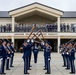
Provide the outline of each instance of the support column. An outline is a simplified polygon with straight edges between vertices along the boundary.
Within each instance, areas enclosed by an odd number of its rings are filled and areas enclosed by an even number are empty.
[[[58,48],[57,46],[58,50],[58,54],[59,53],[59,49],[60,43],[60,36],[58,36]]]
[[[16,18],[12,17],[12,32],[14,32],[14,31],[15,19]]]
[[[12,41],[14,45],[14,36],[12,36]]]
[[[58,31],[59,33],[60,31],[60,17],[57,18],[57,19]]]

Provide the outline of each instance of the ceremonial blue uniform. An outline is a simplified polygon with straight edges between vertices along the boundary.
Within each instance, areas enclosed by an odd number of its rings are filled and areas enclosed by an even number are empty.
[[[7,53],[6,52],[6,46],[3,46],[2,44],[1,49],[2,49],[1,56],[2,60],[1,67],[1,74],[4,74],[4,70],[6,57]]]
[[[0,64],[1,62],[2,54],[2,50],[0,45]],[[0,74],[1,72],[1,63],[0,65]]]
[[[7,56],[6,65],[6,70],[10,70],[9,67],[9,61],[11,54],[7,52]],[[7,48],[9,51],[10,53],[10,47],[8,45]]]
[[[31,66],[31,61],[32,51],[31,47],[32,47],[32,43],[31,42],[29,43],[31,46],[29,49],[29,53],[28,62],[28,69],[31,70],[30,68]]]
[[[51,51],[50,46],[47,46],[43,45],[42,47],[44,48],[44,54],[45,66],[46,71],[47,70],[46,74],[50,74],[51,73],[50,68],[50,63],[51,55]]]
[[[13,67],[13,63],[14,55],[14,47],[10,46],[11,51],[12,49],[11,58],[10,63],[10,67]]]
[[[69,56],[68,52],[69,48],[67,48],[66,55],[66,59],[67,67],[66,65],[67,68],[65,69],[70,69],[70,63]]]
[[[24,46],[23,47],[23,54],[24,66],[24,74],[25,74],[29,73],[27,72],[29,67],[29,60],[30,52],[29,54],[30,50],[31,46],[32,48],[32,44],[28,43],[28,45]]]
[[[66,65],[66,52],[63,51],[65,51],[65,47],[61,47],[64,49],[61,51],[62,55],[64,64],[63,67],[66,67],[67,63]]]
[[[75,57],[75,48],[72,48],[71,52],[69,54],[69,58],[71,65],[71,73],[75,73],[75,67],[74,63]]]
[[[0,45],[0,59],[2,56],[2,50]]]
[[[39,50],[38,51],[38,46],[34,46],[33,48],[34,58],[34,63],[37,63],[37,59]]]
[[[50,74],[51,73],[50,70],[50,63],[51,55],[51,51],[50,46],[47,46],[46,49],[46,57],[45,55],[46,59],[46,62],[47,70],[46,74]]]
[[[45,45],[41,45],[44,50],[44,61],[45,63],[44,68],[45,66],[44,70],[46,70],[46,46]]]

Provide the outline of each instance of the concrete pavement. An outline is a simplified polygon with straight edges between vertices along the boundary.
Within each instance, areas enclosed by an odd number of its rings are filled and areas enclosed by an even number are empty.
[[[61,55],[58,53],[52,53],[51,56],[52,56],[51,59],[52,57],[51,62],[51,74],[49,75],[72,75],[68,73],[71,71],[70,70],[66,70],[64,69],[66,68],[62,67],[63,63]],[[38,62],[36,65],[33,60],[33,55],[32,53],[32,58],[31,63],[32,67],[30,68],[33,70],[29,70],[29,74],[30,73],[29,75],[47,75],[44,73],[47,71],[43,70],[44,66],[43,68],[44,64],[44,61],[43,52],[40,52],[38,56]],[[8,71],[4,71],[8,74],[5,75],[24,75],[23,72],[23,66],[24,66],[22,57],[22,53],[15,53],[14,64],[14,68],[10,68],[12,69]],[[75,61],[75,66],[76,64],[76,59]],[[75,73],[74,75],[76,75]]]

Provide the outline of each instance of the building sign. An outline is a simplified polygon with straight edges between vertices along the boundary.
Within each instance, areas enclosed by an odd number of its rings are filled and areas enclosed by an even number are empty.
[[[13,35],[19,35],[20,36],[25,34],[23,33],[16,33]]]
[[[49,35],[57,35],[57,33],[49,33]]]
[[[29,33],[14,33],[15,36],[22,36],[29,35]],[[52,35],[59,35],[56,33],[43,33],[43,35],[47,36]]]
[[[56,33],[43,33],[43,35],[48,35],[46,36],[53,35],[59,35]]]

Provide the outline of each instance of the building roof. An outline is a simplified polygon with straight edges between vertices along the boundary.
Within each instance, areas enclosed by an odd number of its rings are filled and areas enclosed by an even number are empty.
[[[63,14],[62,18],[76,18],[76,11],[72,12],[74,11],[65,11]],[[9,11],[0,11],[0,18],[11,18],[9,14]]]
[[[62,18],[76,18],[76,11],[62,11],[48,6],[44,5],[40,3],[35,2],[35,3],[30,4],[16,9],[9,11],[0,11],[0,18],[11,18],[9,14],[9,12],[13,11],[26,7],[30,5],[37,4],[45,6],[49,8],[51,8],[59,11],[64,12]]]
[[[76,11],[64,11],[62,18],[76,18]]]
[[[10,16],[8,12],[9,11],[0,11],[0,18],[10,18]]]
[[[13,11],[26,7],[31,5],[38,4],[49,8],[54,9],[58,11],[64,12],[63,11],[52,7],[46,5],[36,2],[33,3],[31,3],[31,4],[20,7],[9,11],[9,12]]]

